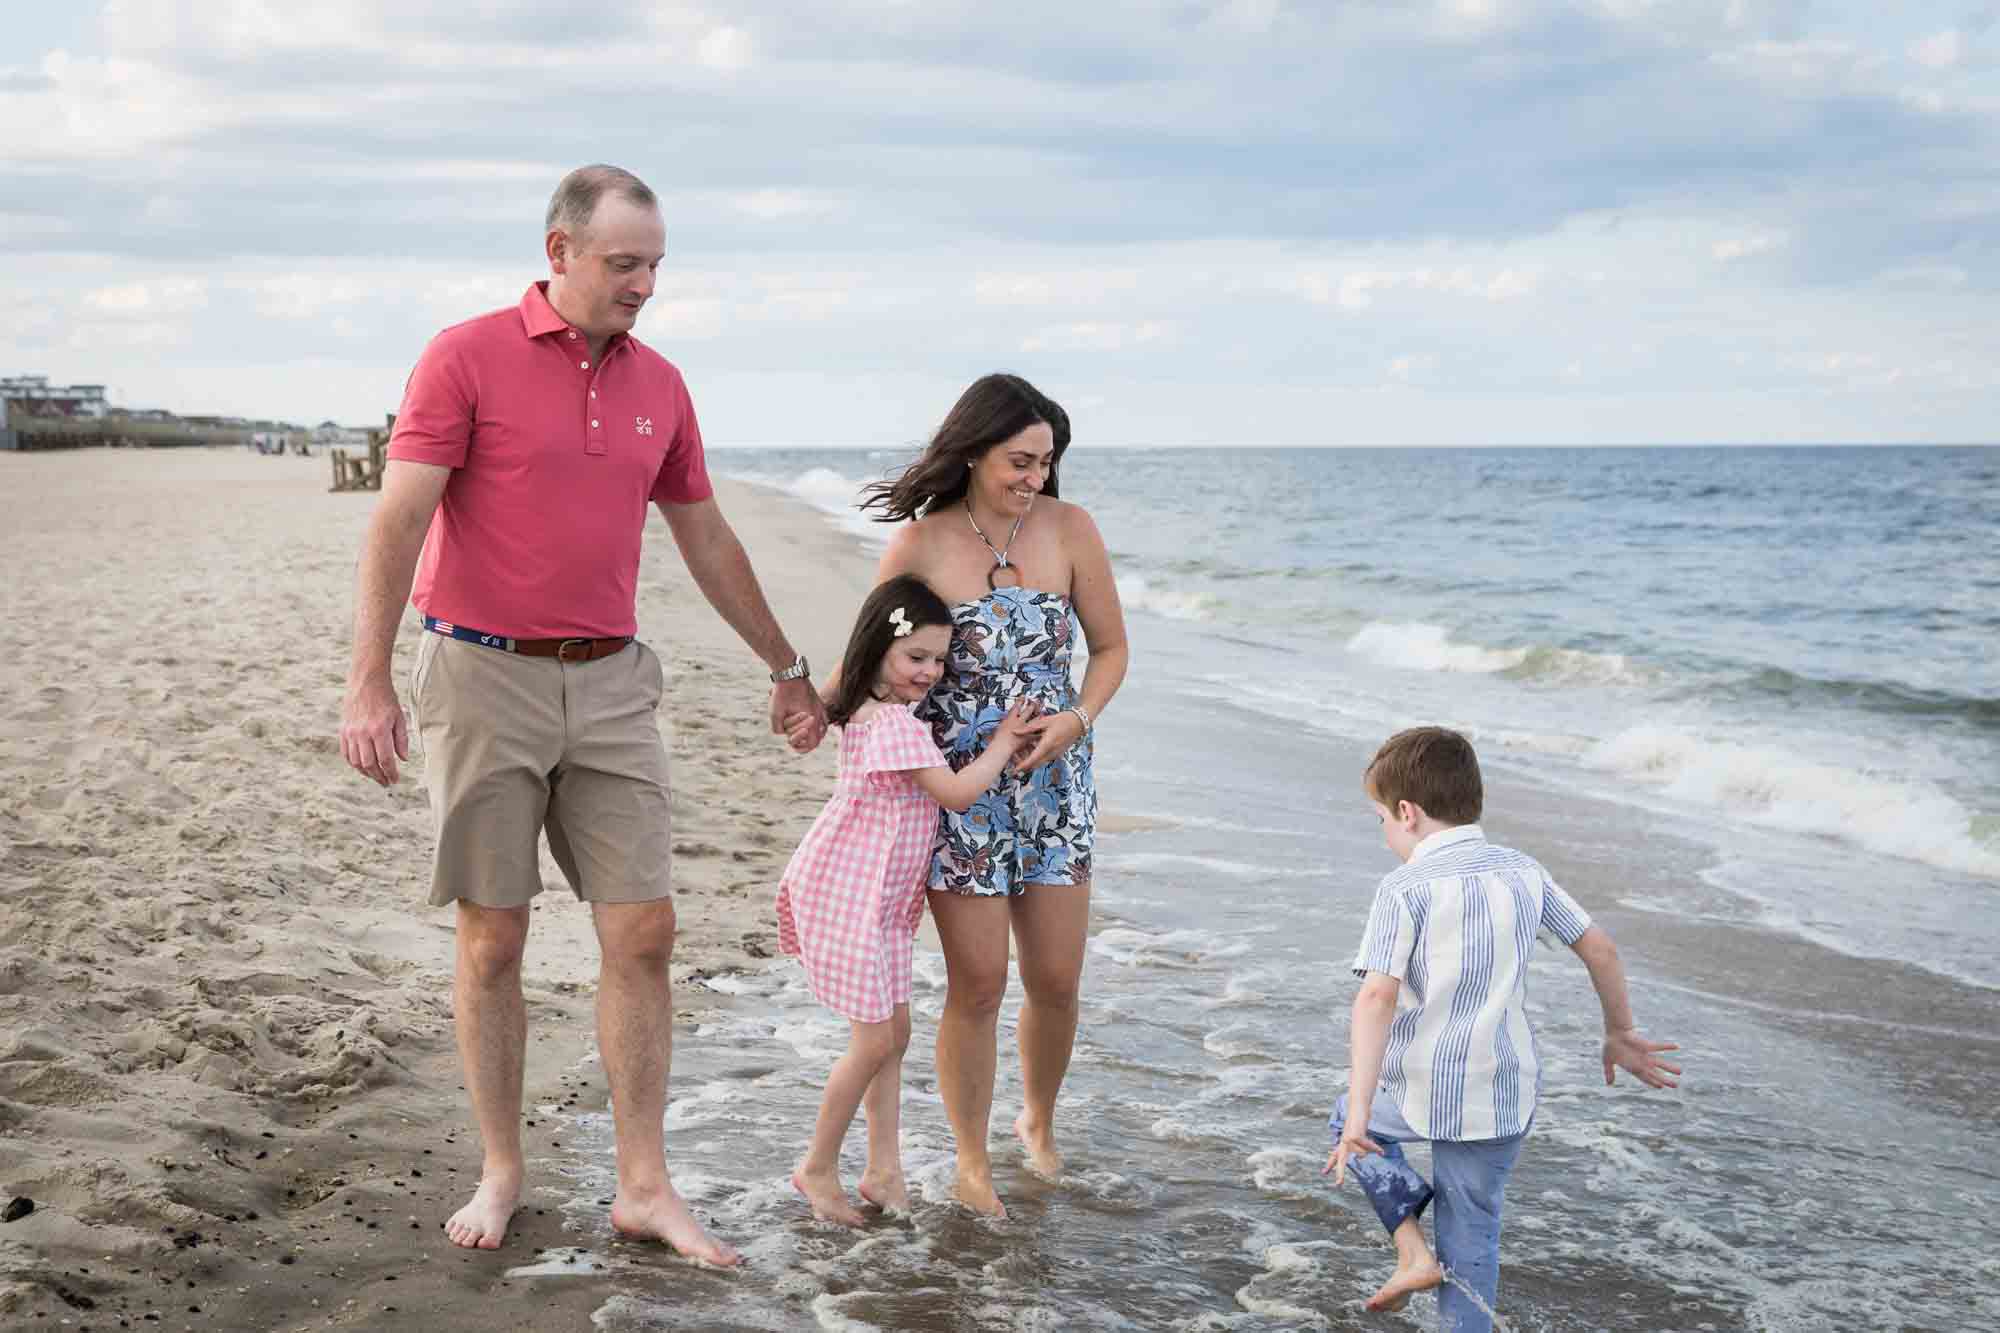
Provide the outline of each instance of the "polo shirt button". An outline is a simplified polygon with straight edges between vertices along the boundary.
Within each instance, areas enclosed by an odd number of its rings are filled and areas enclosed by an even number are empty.
[[[579,336],[575,330],[570,330],[567,335],[570,340],[574,340]]]
[[[590,364],[587,360],[579,362],[580,368],[588,370],[590,368]]]
[[[594,389],[589,391],[589,396],[594,399],[598,396]]]
[[[590,426],[594,429],[599,428],[599,421],[595,419],[591,419]]]

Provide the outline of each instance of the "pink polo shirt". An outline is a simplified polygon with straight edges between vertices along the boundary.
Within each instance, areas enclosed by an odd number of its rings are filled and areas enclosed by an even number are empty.
[[[423,614],[511,638],[614,637],[636,635],[635,587],[648,503],[691,504],[712,496],[694,407],[678,369],[629,335],[614,337],[599,364],[591,364],[586,336],[563,321],[536,282],[517,304],[450,327],[430,341],[410,377],[387,451],[388,457],[454,468],[429,530],[412,591],[412,602]]]

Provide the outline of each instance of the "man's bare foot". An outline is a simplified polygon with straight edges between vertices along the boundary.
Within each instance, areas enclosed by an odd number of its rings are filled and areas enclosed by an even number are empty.
[[[614,1229],[628,1238],[663,1241],[684,1257],[717,1266],[734,1266],[742,1257],[730,1246],[708,1235],[691,1213],[683,1199],[670,1183],[656,1190],[643,1192],[620,1189],[612,1202],[610,1217]]]
[[[519,1178],[500,1175],[484,1176],[472,1199],[447,1221],[444,1228],[450,1240],[459,1247],[494,1250],[503,1243],[511,1217],[518,1207],[520,1188]]]
[[[908,1213],[911,1207],[906,1181],[903,1172],[899,1169],[893,1172],[865,1172],[857,1184],[857,1191],[867,1203],[891,1213]]]
[[[867,1220],[849,1202],[836,1172],[813,1173],[800,1166],[792,1172],[791,1181],[798,1193],[806,1199],[814,1216],[820,1220],[856,1228],[864,1226]]]
[[[1030,1172],[1043,1179],[1053,1182],[1059,1180],[1065,1162],[1055,1144],[1052,1126],[1043,1126],[1038,1129],[1030,1126],[1027,1110],[1022,1110],[1013,1127],[1026,1152],[1026,1164]]]
[[[1376,1293],[1367,1300],[1365,1308],[1372,1312],[1395,1312],[1401,1310],[1413,1294],[1440,1286],[1445,1278],[1441,1267],[1435,1260],[1408,1267],[1399,1267]]]
[[[1007,1216],[1006,1210],[993,1186],[989,1173],[972,1173],[961,1168],[957,1173],[954,1194],[959,1203],[977,1213],[1002,1220]]]

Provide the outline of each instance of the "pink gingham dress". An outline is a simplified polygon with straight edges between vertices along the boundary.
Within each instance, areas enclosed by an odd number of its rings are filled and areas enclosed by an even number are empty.
[[[895,1005],[911,1000],[913,938],[925,907],[924,886],[939,823],[939,806],[914,783],[909,770],[947,765],[928,728],[901,705],[891,704],[841,730],[837,788],[794,853],[781,879],[777,902],[780,950],[801,960],[816,999],[854,1022],[878,1022],[890,1019]]]

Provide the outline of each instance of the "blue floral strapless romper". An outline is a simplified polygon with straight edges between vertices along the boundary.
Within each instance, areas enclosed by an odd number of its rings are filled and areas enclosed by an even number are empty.
[[[1070,666],[1077,625],[1069,600],[1058,594],[1007,585],[953,608],[954,627],[945,675],[914,711],[926,723],[953,770],[960,770],[982,753],[1001,717],[1023,695],[1037,700],[1045,713],[1063,710],[1076,702]],[[1091,737],[1086,733],[1074,746],[1027,774],[1008,773],[964,813],[942,810],[929,887],[976,895],[1013,895],[1034,884],[1075,884],[1089,881],[1098,803],[1092,775]]]

